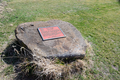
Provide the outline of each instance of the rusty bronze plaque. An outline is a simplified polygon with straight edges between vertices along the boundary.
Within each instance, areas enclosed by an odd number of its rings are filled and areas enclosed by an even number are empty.
[[[43,40],[47,40],[59,38],[65,37],[65,35],[63,31],[61,30],[59,26],[52,26],[48,27],[42,27],[38,28],[38,30]]]

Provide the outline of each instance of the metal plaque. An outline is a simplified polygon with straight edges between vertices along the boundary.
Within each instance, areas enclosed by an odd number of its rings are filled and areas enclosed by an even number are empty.
[[[52,39],[65,37],[65,35],[61,29],[59,28],[61,27],[55,26],[51,26],[49,27],[42,27],[38,28],[38,30],[43,40],[47,40]]]

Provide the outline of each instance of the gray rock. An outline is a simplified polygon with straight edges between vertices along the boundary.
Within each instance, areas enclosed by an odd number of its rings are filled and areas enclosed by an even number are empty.
[[[32,51],[33,55],[33,57],[37,56],[37,57],[41,56],[39,57],[54,58],[56,57],[61,58],[84,58],[86,50],[86,46],[87,47],[85,42],[80,32],[71,24],[70,23],[58,20],[52,20],[50,21],[42,22],[44,21],[35,22],[30,22],[21,24],[17,27],[15,31],[15,35],[19,42],[20,42],[21,46],[23,46],[27,48]],[[55,26],[55,25],[59,26],[65,34],[67,36],[64,38],[62,38],[50,40],[43,41],[38,31],[37,30],[38,27]]]

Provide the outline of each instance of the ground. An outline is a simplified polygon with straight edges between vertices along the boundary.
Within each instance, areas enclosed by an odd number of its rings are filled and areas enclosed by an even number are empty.
[[[120,60],[119,62],[120,56],[120,25],[120,5],[118,1],[119,0],[5,0],[4,5],[2,5],[2,8],[0,3],[0,52],[4,52],[3,51],[10,42],[14,39],[15,39],[14,35],[14,31],[17,26],[18,25],[22,23],[36,21],[47,21],[53,19],[63,20],[64,21],[69,22],[75,26],[81,33],[86,40],[92,45],[92,47],[94,54],[90,54],[89,52],[91,51],[87,50],[86,52],[86,56],[84,60],[87,64],[85,69],[86,69],[83,73],[83,75],[79,75],[78,79],[89,80],[97,79],[104,80],[104,79],[109,80],[119,80],[120,78]],[[5,74],[10,72],[12,75],[12,66],[5,63],[4,64],[1,60],[0,67],[0,71]],[[5,76],[3,76],[4,78],[1,77],[1,80],[5,80],[5,77],[10,75],[8,74]],[[76,77],[72,78],[76,80]]]

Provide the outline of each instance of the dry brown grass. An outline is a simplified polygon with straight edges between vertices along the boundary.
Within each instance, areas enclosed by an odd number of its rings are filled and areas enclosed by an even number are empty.
[[[53,80],[64,79],[68,79],[70,75],[71,76],[73,74],[77,73],[79,72],[80,74],[83,68],[83,61],[81,60],[77,60],[70,63],[65,63],[64,65],[58,64],[55,63],[55,60],[46,59],[42,57],[38,60],[40,61],[34,61],[30,62],[24,61],[26,62],[16,65],[19,66],[15,68],[20,69],[20,73],[23,73],[23,76],[27,76],[26,75],[28,76],[32,74],[32,75],[36,75],[38,79],[47,80]]]

